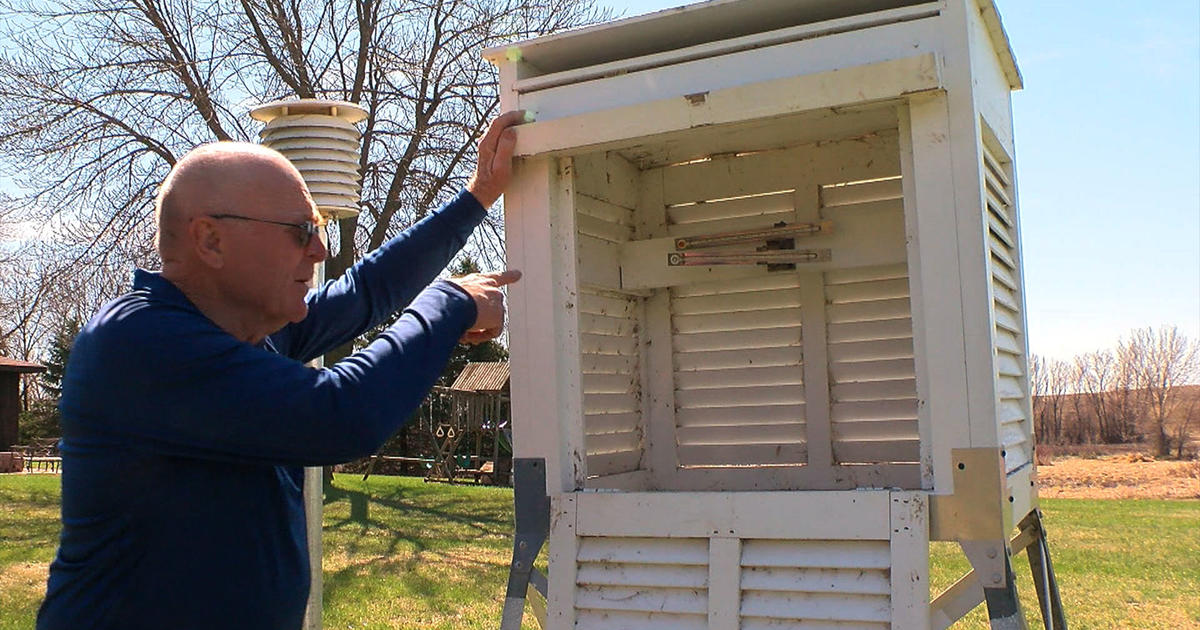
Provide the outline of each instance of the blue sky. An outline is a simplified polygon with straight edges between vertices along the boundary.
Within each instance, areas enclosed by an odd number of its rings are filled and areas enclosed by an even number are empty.
[[[1154,0],[1145,3],[1063,0],[996,0],[1024,78],[1025,89],[1013,95],[1019,193],[1026,272],[1026,295],[1030,345],[1033,352],[1066,360],[1078,353],[1114,346],[1119,338],[1138,326],[1177,325],[1190,339],[1200,338],[1200,3],[1195,0]],[[628,17],[685,4],[685,0],[598,0]]]

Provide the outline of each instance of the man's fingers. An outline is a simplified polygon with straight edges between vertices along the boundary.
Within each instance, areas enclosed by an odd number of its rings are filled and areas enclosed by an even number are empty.
[[[500,142],[504,131],[513,126],[522,123],[525,117],[525,110],[514,110],[504,113],[493,120],[480,144],[481,153],[485,150],[490,153],[494,151],[497,146]]]
[[[497,272],[492,272],[480,274],[493,280],[496,287],[503,286],[517,282],[522,276],[522,271],[515,269],[508,269],[508,270]]]

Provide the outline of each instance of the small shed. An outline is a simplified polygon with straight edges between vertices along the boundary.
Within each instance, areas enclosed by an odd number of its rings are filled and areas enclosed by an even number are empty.
[[[45,372],[46,368],[39,364],[0,356],[0,451],[6,451],[19,440],[18,418],[20,411],[20,393],[19,384],[21,375],[25,374]]]
[[[516,538],[504,627],[519,626],[525,576],[543,539],[549,543],[548,627],[556,629],[945,628],[986,599],[993,628],[1024,628],[1010,558],[1027,548],[1043,610],[1062,620],[1037,509],[1011,99],[1022,82],[993,0],[714,0],[489,50],[485,55],[499,69],[501,109],[533,112],[535,120],[517,129],[513,183],[505,192],[507,262],[526,273],[509,291],[515,446]],[[935,598],[928,585],[930,541],[957,541],[974,570]]]

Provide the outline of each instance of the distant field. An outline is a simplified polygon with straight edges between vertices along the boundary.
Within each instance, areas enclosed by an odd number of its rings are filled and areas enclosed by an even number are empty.
[[[414,478],[372,476],[366,483],[348,475],[339,475],[326,503],[324,544],[326,629],[490,629],[497,628],[510,552],[511,490],[433,485]],[[1052,553],[1071,627],[1081,629],[1200,630],[1200,500],[1043,500]],[[54,554],[58,529],[58,479],[57,475],[0,475],[0,630],[31,629],[36,608],[44,591],[46,566]],[[933,554],[931,581],[935,589],[945,587],[968,569],[954,546],[938,543]],[[1031,624],[1037,616],[1027,565],[1022,556],[1016,566],[1023,601]],[[954,628],[987,629],[982,607]]]

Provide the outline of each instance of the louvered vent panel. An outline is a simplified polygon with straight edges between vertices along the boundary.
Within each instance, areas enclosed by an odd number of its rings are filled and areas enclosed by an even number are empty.
[[[1027,399],[1023,321],[1016,224],[1013,210],[1011,182],[1001,162],[985,145],[983,165],[984,180],[987,202],[988,240],[991,273],[990,282],[995,330],[995,358],[999,436],[1005,453],[1006,469],[1011,472],[1031,461],[1032,433],[1026,405]]]
[[[576,628],[614,630],[703,630],[707,628],[708,612],[707,592],[709,543],[707,539],[691,538],[670,539],[662,538],[580,537],[577,557]]]
[[[801,337],[800,293],[797,276],[791,273],[764,274],[753,278],[699,284],[671,289],[678,460],[680,466],[799,465],[806,462],[804,396]]]
[[[890,550],[888,541],[762,540],[743,540],[741,561],[741,629],[746,630],[789,628],[814,629],[851,628],[869,630],[885,630],[890,628]]]
[[[629,241],[633,234],[633,210],[584,194],[576,194],[575,198],[576,208],[576,227],[578,234],[615,243]]]
[[[826,314],[829,349],[831,413],[834,461],[838,464],[909,463],[918,461],[920,452],[907,265],[897,265],[830,271],[825,274]],[[862,211],[903,213],[901,178],[890,177],[822,186],[821,200],[826,216],[836,221],[839,216]]]
[[[670,205],[667,210],[671,236],[680,237],[769,227],[780,221],[794,222],[793,203],[794,190],[785,190],[723,199],[691,201]]]
[[[579,317],[585,441],[588,475],[592,477],[638,470],[643,454],[643,433],[640,421],[639,302],[638,298],[610,292],[582,289],[579,295]]]

